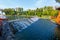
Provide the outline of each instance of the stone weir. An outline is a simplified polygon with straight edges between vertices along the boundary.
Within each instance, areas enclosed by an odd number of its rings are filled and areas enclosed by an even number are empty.
[[[14,36],[15,38],[14,34],[17,32],[20,32],[25,29],[29,26],[35,22],[40,18],[37,17],[34,17],[30,18],[27,19],[27,18],[21,20],[19,19],[20,20],[16,19],[18,20],[13,20],[9,21],[5,19],[1,19],[1,23],[2,23],[0,26],[0,40],[14,40]]]
[[[13,31],[12,29],[14,29],[14,31],[17,31],[19,32],[25,29],[32,24],[38,20],[40,19],[37,17],[33,17],[31,18],[27,18],[14,20],[8,21],[10,26],[11,26],[11,29]]]

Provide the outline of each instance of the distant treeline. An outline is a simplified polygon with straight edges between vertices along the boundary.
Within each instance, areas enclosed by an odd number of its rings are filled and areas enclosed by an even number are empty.
[[[31,16],[29,15],[33,16],[36,15],[40,17],[43,16],[55,16],[56,17],[58,13],[58,11],[53,9],[54,8],[50,6],[46,6],[42,8],[37,8],[34,10],[29,9],[24,11],[24,9],[22,8],[17,7],[19,8],[6,8],[1,10],[1,11],[6,13],[6,15],[24,15],[29,16],[27,15]]]

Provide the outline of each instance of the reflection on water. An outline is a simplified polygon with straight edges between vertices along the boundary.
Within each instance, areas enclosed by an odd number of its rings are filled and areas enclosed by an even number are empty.
[[[16,37],[15,37],[15,40],[40,40],[41,39],[41,40],[45,40],[46,39],[46,40],[60,40],[60,26],[56,26],[55,24],[48,20],[40,19],[38,20],[38,18],[29,18],[29,19],[24,19],[19,21],[16,21],[11,23],[13,25],[13,27],[11,26],[14,29],[13,32],[16,31],[16,34],[15,35]],[[24,28],[25,30],[23,30]],[[26,28],[28,28],[26,29]],[[55,29],[57,29],[55,30]],[[38,20],[38,21],[37,20]],[[23,31],[22,30],[23,30]],[[23,38],[23,39],[22,39]]]
[[[56,34],[57,40],[60,40],[60,25],[58,25],[56,29]]]
[[[14,40],[59,40],[60,38],[60,26],[57,26],[56,28],[56,24],[53,23],[49,20],[36,18],[27,18],[29,19],[24,19],[17,21],[13,21],[9,23],[11,31],[12,31],[15,36]],[[7,27],[7,24],[6,25]],[[9,27],[9,26],[8,25],[8,27]],[[6,28],[6,27],[5,26],[5,28]],[[24,30],[23,31],[23,29],[24,29]],[[56,29],[56,30],[55,31],[55,29]]]
[[[15,35],[15,37],[16,35],[15,40],[57,40],[56,37],[55,31],[56,25],[51,22],[52,21],[41,19],[39,19],[39,20],[32,24],[28,27],[22,31],[21,32],[17,32]]]

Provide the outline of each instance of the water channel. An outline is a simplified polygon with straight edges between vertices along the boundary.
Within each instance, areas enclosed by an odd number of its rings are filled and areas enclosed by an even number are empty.
[[[42,19],[38,18],[34,17],[36,18],[27,18],[17,21],[13,21],[6,23],[5,28],[4,30],[7,31],[5,30],[7,26],[8,27],[10,28],[10,31],[6,33],[9,34],[10,34],[11,31],[14,36],[13,39],[16,40],[59,40],[60,36],[60,27],[58,26],[54,23],[47,19]]]

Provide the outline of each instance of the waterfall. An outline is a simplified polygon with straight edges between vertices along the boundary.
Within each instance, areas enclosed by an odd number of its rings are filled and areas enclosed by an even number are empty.
[[[35,22],[40,18],[37,17],[33,17],[31,18],[27,18],[17,21],[19,20],[17,20],[13,22],[12,20],[12,24],[16,31],[17,29],[19,33],[21,31],[24,29],[25,29]]]

